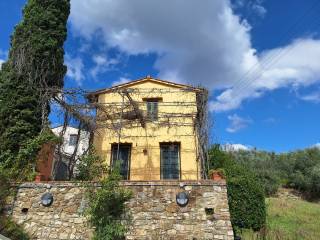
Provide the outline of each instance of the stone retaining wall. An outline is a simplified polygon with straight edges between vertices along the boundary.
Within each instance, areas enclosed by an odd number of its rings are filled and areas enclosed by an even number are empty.
[[[127,181],[121,183],[126,187],[130,188],[133,192],[133,197],[127,204],[131,217],[130,230],[127,234],[126,239],[188,239],[192,240],[207,239],[224,239],[229,240],[233,239],[233,233],[231,225],[228,206],[226,185],[224,181],[215,182],[207,180],[207,181],[173,181],[133,182]],[[25,183],[19,186],[17,197],[14,203],[12,215],[16,222],[23,225],[27,232],[35,239],[55,240],[60,239],[91,239],[92,231],[84,214],[87,203],[84,192],[86,188],[79,183],[63,182],[50,182],[48,183]],[[188,192],[189,202],[184,208],[176,204],[176,196],[177,192]],[[47,192],[51,192],[54,198],[53,203],[50,207],[41,206],[41,196]]]

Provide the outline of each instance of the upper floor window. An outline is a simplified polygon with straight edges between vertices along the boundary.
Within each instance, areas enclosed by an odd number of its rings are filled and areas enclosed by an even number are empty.
[[[69,145],[71,146],[75,146],[77,143],[78,135],[76,134],[71,134],[69,137]]]
[[[157,121],[158,119],[158,100],[156,99],[148,99],[146,100],[147,106],[147,118],[152,121]]]
[[[157,98],[143,98],[143,101],[146,102],[147,115],[147,119],[153,121],[157,121],[158,119],[158,103],[163,101],[164,100],[160,97],[155,97]]]

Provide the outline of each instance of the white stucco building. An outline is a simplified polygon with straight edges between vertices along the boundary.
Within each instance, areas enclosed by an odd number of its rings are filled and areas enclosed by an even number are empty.
[[[81,130],[80,135],[78,128],[67,126],[63,135],[63,126],[59,126],[51,129],[54,134],[63,138],[63,143],[60,149],[60,155],[57,147],[55,151],[53,163],[52,172],[53,179],[58,180],[66,180],[68,173],[68,166],[71,158],[74,153],[75,155],[75,164],[74,173],[77,169],[77,164],[79,161],[79,157],[88,149],[89,145],[89,133],[85,131]],[[59,160],[61,156],[61,162]],[[56,166],[57,162],[59,165]],[[79,141],[78,139],[79,136]]]

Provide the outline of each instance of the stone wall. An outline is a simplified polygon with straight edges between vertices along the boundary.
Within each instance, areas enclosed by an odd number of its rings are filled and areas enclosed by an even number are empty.
[[[226,185],[224,181],[215,182],[211,181],[172,181],[132,182],[128,181],[121,183],[133,191],[133,197],[127,204],[131,218],[129,230],[126,237],[128,239],[188,239],[192,240],[207,239],[224,239],[229,240],[233,239],[233,233],[231,225],[228,206]],[[85,189],[80,183],[60,182],[50,182],[48,183],[25,183],[19,186],[17,197],[14,203],[12,214],[15,221],[23,225],[27,232],[35,239],[91,239],[92,231],[84,214],[87,203],[84,193]],[[189,202],[184,208],[176,204],[176,196],[177,192],[188,192]],[[52,206],[46,207],[41,205],[41,196],[47,192],[51,192],[54,198]]]
[[[81,184],[73,183],[53,183],[25,183],[19,186],[17,196],[13,206],[12,217],[18,224],[22,224],[29,235],[34,239],[44,240],[65,239],[90,239],[91,233],[89,226],[88,228],[87,220],[84,213],[85,213],[86,200],[84,192],[85,188],[82,187]],[[48,191],[53,194],[53,204],[49,207],[42,206],[41,201],[41,196]]]

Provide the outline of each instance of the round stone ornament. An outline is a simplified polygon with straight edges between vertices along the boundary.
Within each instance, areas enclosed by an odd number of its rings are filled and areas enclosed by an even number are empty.
[[[48,193],[43,194],[41,198],[41,203],[43,206],[48,207],[52,205],[53,201],[53,195],[51,193],[47,192]]]
[[[187,205],[189,201],[189,197],[187,193],[185,192],[179,192],[176,196],[176,200],[177,204],[181,207],[185,207]]]

